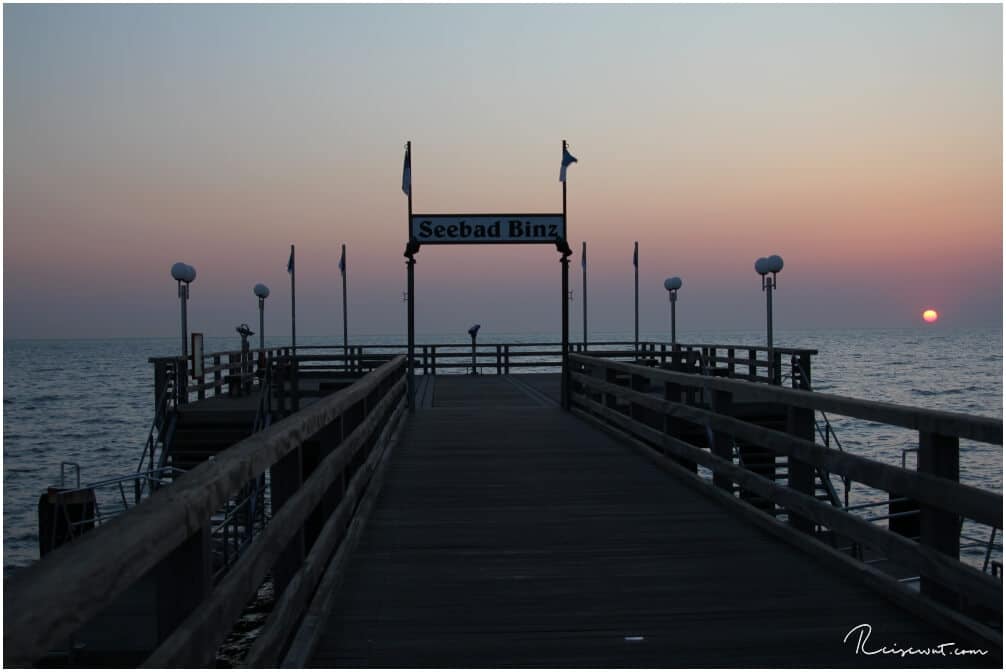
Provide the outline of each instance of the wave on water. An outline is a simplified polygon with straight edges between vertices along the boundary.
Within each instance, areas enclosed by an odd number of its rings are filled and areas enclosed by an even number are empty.
[[[65,395],[44,394],[38,396],[27,398],[26,403],[38,404],[53,403],[51,402],[61,401],[67,398]]]
[[[911,392],[913,395],[927,397],[936,397],[946,395],[956,395],[963,394],[965,390],[956,388],[941,390],[925,390],[912,387]]]

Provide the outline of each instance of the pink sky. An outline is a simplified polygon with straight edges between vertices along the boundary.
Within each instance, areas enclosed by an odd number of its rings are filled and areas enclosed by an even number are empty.
[[[939,309],[942,325],[994,326],[1002,323],[1002,43],[1000,6],[654,6],[368,7],[10,6],[4,7],[4,298],[5,337],[57,336],[68,322],[79,336],[174,335],[178,303],[168,268],[179,259],[198,268],[189,315],[194,328],[220,335],[256,318],[252,285],[270,284],[269,333],[285,331],[289,305],[286,259],[289,243],[298,245],[298,333],[340,334],[339,245],[349,247],[351,331],[402,334],[406,201],[399,188],[403,142],[414,141],[413,177],[417,212],[560,211],[559,144],[566,137],[580,161],[570,169],[569,238],[574,249],[588,240],[591,325],[600,332],[632,330],[632,241],[640,241],[643,329],[661,329],[667,317],[663,277],[683,277],[680,308],[689,328],[760,328],[764,304],[753,260],[776,252],[786,259],[777,301],[777,328],[915,325],[926,307]],[[559,268],[554,248],[423,248],[417,266],[420,333],[454,332],[476,321],[497,332],[556,331]],[[579,257],[572,266],[573,322],[578,323]]]

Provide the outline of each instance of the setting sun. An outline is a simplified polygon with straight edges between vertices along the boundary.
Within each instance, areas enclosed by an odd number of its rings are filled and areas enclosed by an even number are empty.
[[[937,321],[939,316],[936,310],[932,309],[928,309],[923,312],[922,316],[924,321],[928,323],[932,323]]]

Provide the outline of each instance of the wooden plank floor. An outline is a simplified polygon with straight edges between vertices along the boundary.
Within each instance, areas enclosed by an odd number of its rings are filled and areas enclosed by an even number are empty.
[[[831,573],[786,544],[731,517],[727,511],[678,482],[624,446],[558,409],[547,394],[527,394],[503,377],[440,377],[432,378],[432,404],[415,412],[392,458],[380,497],[350,563],[324,634],[310,664],[320,667],[648,667],[1000,666],[1001,661],[977,658],[858,656],[842,638],[858,623],[872,624],[871,645],[931,646],[956,639],[937,631],[851,581]],[[543,377],[536,388],[542,393],[553,385]]]

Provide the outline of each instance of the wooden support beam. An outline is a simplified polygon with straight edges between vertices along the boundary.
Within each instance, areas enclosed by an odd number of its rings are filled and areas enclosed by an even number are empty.
[[[162,643],[209,594],[212,588],[212,568],[210,527],[207,520],[207,525],[192,535],[158,564],[154,571],[157,597],[157,642]],[[209,666],[212,660],[205,660],[201,666]]]
[[[788,479],[790,488],[805,495],[814,496],[816,469],[812,463],[795,457],[790,457],[788,461]],[[787,433],[798,438],[813,443],[815,437],[814,414],[813,410],[795,407],[787,407]],[[811,533],[814,529],[813,523],[804,517],[794,514],[790,514],[789,523],[802,532]]]
[[[712,454],[723,460],[733,464],[733,449],[734,439],[729,433],[719,430],[716,425],[711,423],[706,425],[706,429],[710,437],[710,449]],[[710,406],[714,412],[721,415],[729,415],[732,411],[732,394],[728,392],[714,389],[711,393]],[[733,493],[734,487],[733,480],[720,470],[714,470],[713,484],[723,490]]]
[[[919,524],[920,528],[920,543],[926,546],[955,559],[959,559],[961,522],[960,516],[949,507],[941,507],[922,502],[920,508]],[[957,482],[959,481],[959,440],[955,437],[928,432],[919,432],[918,472]],[[955,607],[959,607],[959,598],[929,576],[922,575],[920,583],[921,591],[939,601]]]
[[[683,423],[679,420],[668,414],[663,414],[663,428],[664,434],[677,438],[680,438]],[[680,385],[673,383],[666,383],[664,386],[664,400],[670,403],[680,404],[682,399],[682,391]],[[681,458],[671,458],[676,460],[685,469],[693,473],[697,473],[697,464],[693,461]]]
[[[298,447],[287,454],[270,468],[271,499],[274,516],[281,511],[286,503],[295,496],[303,483],[302,447]],[[282,593],[291,578],[303,561],[305,550],[305,542],[303,525],[299,525],[295,531],[288,545],[279,556],[275,565],[272,569],[276,594]]]

